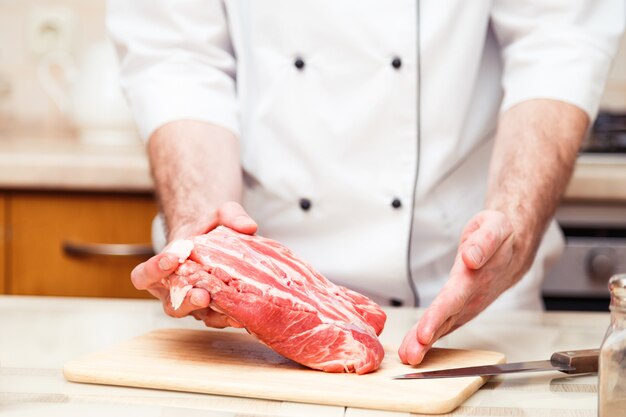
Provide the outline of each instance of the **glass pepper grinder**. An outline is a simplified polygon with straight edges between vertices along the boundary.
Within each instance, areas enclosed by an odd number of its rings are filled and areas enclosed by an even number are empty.
[[[626,273],[612,276],[609,282],[611,297],[610,309],[611,313],[611,322],[601,346],[599,360],[598,407],[599,417],[614,417],[626,415]]]

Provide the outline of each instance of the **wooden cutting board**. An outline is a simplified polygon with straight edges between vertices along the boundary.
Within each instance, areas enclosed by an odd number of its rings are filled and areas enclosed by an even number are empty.
[[[451,411],[476,391],[487,379],[479,377],[421,380],[392,380],[391,376],[417,370],[399,361],[395,348],[386,349],[386,356],[379,371],[366,375],[344,374],[331,374],[309,369],[279,355],[247,334],[212,330],[163,329],[151,332],[105,350],[84,356],[66,363],[63,372],[68,381],[149,388],[255,398],[410,412],[439,414]],[[432,349],[419,369],[423,370],[500,363],[505,359],[502,353],[487,351],[443,349]]]

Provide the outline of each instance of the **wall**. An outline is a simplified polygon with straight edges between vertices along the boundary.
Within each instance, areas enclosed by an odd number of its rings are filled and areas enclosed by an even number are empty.
[[[21,129],[37,131],[56,131],[69,129],[69,124],[66,118],[62,116],[57,108],[44,92],[37,80],[37,68],[41,58],[32,51],[29,44],[29,37],[34,15],[41,12],[69,11],[72,18],[72,33],[68,51],[74,59],[78,59],[88,45],[105,38],[105,31],[103,17],[105,9],[105,0],[0,0],[0,130],[17,126]]]
[[[623,35],[619,50],[610,73],[602,100],[601,107],[607,110],[618,111],[626,114],[626,34]]]

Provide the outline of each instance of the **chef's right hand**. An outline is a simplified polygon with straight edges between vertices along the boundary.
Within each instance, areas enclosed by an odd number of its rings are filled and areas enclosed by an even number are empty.
[[[146,290],[162,301],[164,312],[173,317],[183,317],[189,315],[203,321],[207,326],[220,328],[237,324],[232,322],[225,316],[209,308],[210,301],[210,295],[206,290],[199,288],[193,288],[189,291],[180,307],[174,311],[170,301],[169,289],[163,284],[163,280],[171,276],[179,265],[178,257],[167,251],[169,243],[163,251],[135,267],[131,273],[131,279],[134,286],[140,290]],[[226,226],[241,233],[254,234],[257,229],[257,225],[254,221],[245,211],[242,206],[235,202],[227,202],[222,205],[211,218],[204,222],[204,225],[187,225],[178,229],[170,234],[170,243],[174,240],[187,238],[206,233],[220,225]]]

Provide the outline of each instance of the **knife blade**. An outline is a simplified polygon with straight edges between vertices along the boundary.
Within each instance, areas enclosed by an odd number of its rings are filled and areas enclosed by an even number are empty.
[[[410,373],[391,377],[394,379],[415,379],[446,378],[476,376],[489,376],[508,373],[525,372],[558,371],[570,374],[577,374],[597,372],[598,368],[598,361],[599,349],[590,349],[586,350],[578,350],[555,352],[549,360],[510,363],[456,368]]]

